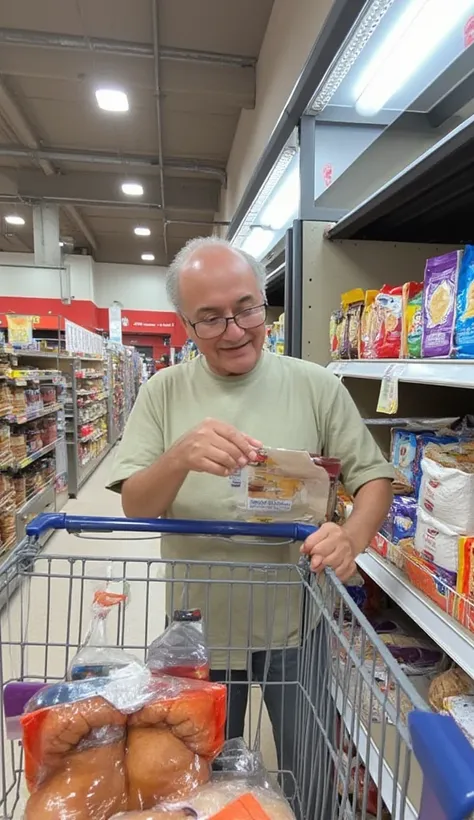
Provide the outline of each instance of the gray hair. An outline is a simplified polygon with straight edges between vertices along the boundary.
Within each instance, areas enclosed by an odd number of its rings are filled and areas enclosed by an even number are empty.
[[[264,265],[255,258],[243,250],[233,247],[229,241],[215,236],[208,236],[206,237],[197,237],[189,240],[177,254],[168,268],[166,279],[166,289],[169,300],[177,311],[179,311],[179,276],[183,268],[191,255],[199,249],[213,246],[231,249],[236,252],[246,261],[253,272],[262,295],[265,296],[266,284],[266,271]]]

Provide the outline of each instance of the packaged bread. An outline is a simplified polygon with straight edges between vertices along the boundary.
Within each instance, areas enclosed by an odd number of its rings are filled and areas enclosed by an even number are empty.
[[[430,684],[428,696],[430,705],[434,710],[439,712],[443,711],[445,699],[457,696],[474,695],[474,683],[464,670],[454,667],[436,676]]]
[[[401,349],[401,357],[406,358],[421,358],[422,326],[423,288],[423,283],[413,282],[408,282],[403,285],[402,294],[402,326]]]

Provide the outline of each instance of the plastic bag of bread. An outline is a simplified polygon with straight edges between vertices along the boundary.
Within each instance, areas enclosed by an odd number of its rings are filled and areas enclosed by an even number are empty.
[[[444,701],[449,698],[460,696],[474,695],[474,681],[461,669],[457,667],[453,667],[437,676],[430,684],[428,696],[430,706],[436,711],[440,712],[444,711]]]

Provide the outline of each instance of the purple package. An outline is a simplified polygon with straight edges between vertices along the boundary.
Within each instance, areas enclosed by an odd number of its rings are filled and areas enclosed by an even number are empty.
[[[427,259],[424,276],[422,348],[422,357],[451,357],[453,350],[458,276],[463,251],[454,251],[438,257]]]

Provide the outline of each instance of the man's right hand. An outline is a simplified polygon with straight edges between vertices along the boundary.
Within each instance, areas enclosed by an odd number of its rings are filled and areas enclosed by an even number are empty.
[[[209,418],[181,437],[172,448],[180,463],[186,471],[203,472],[218,476],[228,476],[236,470],[245,466],[256,458],[256,451],[262,447],[262,443],[239,431],[231,425]]]

